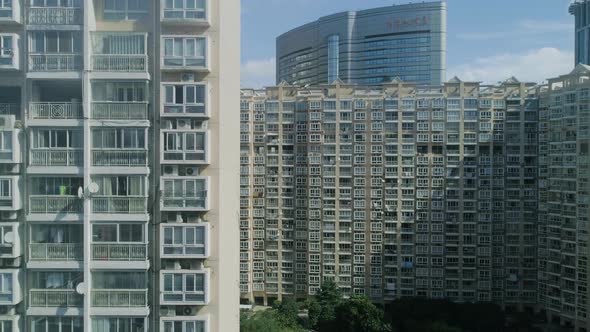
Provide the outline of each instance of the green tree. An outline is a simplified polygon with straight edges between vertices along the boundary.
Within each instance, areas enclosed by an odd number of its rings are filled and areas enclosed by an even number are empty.
[[[242,313],[240,321],[240,331],[243,332],[305,332],[299,325],[289,326],[282,321],[283,317],[275,310],[266,310],[254,313]]]
[[[383,311],[372,303],[368,297],[364,296],[354,296],[350,299],[345,301],[341,301],[336,308],[335,313],[336,322],[335,323],[337,331],[344,332],[354,332],[358,331],[369,332],[384,332],[390,330],[385,322],[383,318]]]
[[[286,326],[291,327],[296,327],[300,326],[299,321],[300,321],[299,316],[299,304],[294,300],[290,298],[286,298],[281,302],[277,301],[272,305],[277,311],[277,315],[279,320]]]
[[[308,301],[308,310],[310,322],[314,322],[310,326],[320,332],[329,332],[335,330],[336,312],[336,307],[342,302],[342,295],[340,290],[336,284],[332,281],[326,281],[321,287],[319,291],[313,300]]]

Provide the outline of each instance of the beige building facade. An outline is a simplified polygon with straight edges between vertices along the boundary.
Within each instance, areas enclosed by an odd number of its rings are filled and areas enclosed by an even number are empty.
[[[233,111],[239,103],[239,0],[187,0],[183,1],[151,0],[0,0],[0,118],[2,141],[0,164],[2,252],[0,262],[0,331],[46,332],[238,331],[238,286],[238,120]]]

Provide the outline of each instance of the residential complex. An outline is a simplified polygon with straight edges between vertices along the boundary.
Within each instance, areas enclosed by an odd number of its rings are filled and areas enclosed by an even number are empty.
[[[64,0],[0,0],[0,319],[0,331],[60,332],[231,331],[238,330],[238,155],[238,118],[234,115],[239,101],[239,0],[206,1]]]
[[[434,85],[439,85],[445,81],[446,59],[446,2],[422,2],[418,3],[391,6],[354,12],[343,12],[323,17],[314,22],[303,25],[279,36],[276,41],[276,74],[277,84],[283,81],[296,85],[331,84],[338,78],[347,83],[368,84],[387,83],[398,77],[407,82]]]
[[[316,293],[324,280],[334,280],[346,295],[364,294],[381,303],[401,297],[422,296],[460,301],[492,301],[514,310],[537,310],[537,184],[538,162],[537,137],[539,102],[534,86],[511,78],[496,87],[453,79],[441,86],[424,87],[398,81],[371,88],[336,83],[312,88],[293,87],[284,83],[264,90],[243,90],[240,110],[241,140],[240,286],[243,301],[269,304],[286,296],[303,298]]]
[[[547,85],[540,88],[541,106],[540,112],[539,155],[540,176],[539,181],[539,301],[553,319],[569,326],[575,327],[577,331],[590,331],[590,320],[588,316],[590,311],[589,294],[589,224],[590,158],[589,154],[590,138],[590,67],[580,64],[569,74],[550,79]]]
[[[575,64],[590,64],[590,2],[587,0],[574,0],[570,6],[569,11],[575,18]]]

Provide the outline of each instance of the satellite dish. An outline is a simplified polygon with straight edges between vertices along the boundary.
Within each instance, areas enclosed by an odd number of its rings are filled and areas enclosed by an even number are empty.
[[[85,286],[84,282],[80,282],[76,287],[76,292],[81,295],[84,295],[85,291]]]
[[[84,191],[82,187],[79,187],[78,190],[78,198],[82,199],[84,196]]]
[[[89,184],[88,189],[91,194],[96,194],[98,192],[99,188],[98,184],[94,182],[93,182]]]
[[[4,242],[7,243],[11,243],[11,245],[14,241],[14,233],[12,232],[6,232],[4,236]]]

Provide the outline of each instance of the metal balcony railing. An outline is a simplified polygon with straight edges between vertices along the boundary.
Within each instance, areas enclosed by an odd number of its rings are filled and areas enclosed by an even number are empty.
[[[19,104],[5,103],[0,103],[0,115],[15,115],[20,114],[20,106]]]
[[[146,197],[129,197],[123,196],[119,197],[113,196],[104,196],[100,197],[94,196],[92,200],[93,213],[110,213],[133,214],[138,214],[147,213],[146,204]]]
[[[92,259],[100,261],[145,261],[147,258],[147,244],[129,244],[107,243],[101,244],[92,244]]]
[[[29,7],[28,12],[28,23],[31,25],[77,25],[81,24],[81,8],[53,7]]]
[[[93,307],[143,307],[147,306],[147,289],[143,289],[139,290],[93,290],[91,294],[91,302]]]
[[[94,71],[109,72],[145,72],[147,69],[148,59],[147,55],[131,55],[109,54],[96,54],[92,56],[92,65]]]
[[[29,54],[29,70],[33,72],[57,72],[55,71],[63,72],[76,71],[81,70],[82,60],[82,56],[79,54]]]
[[[79,149],[75,150],[69,149],[60,149],[56,150],[52,149],[50,150],[31,150],[31,156],[30,158],[32,166],[82,166],[83,162],[83,150]]]
[[[32,307],[83,307],[83,296],[79,294],[74,290],[62,289],[31,289],[29,292],[29,305]]]
[[[83,260],[83,251],[81,243],[31,243],[29,246],[29,251],[30,259],[36,261],[79,261]]]
[[[112,149],[108,150],[104,149],[92,149],[92,166],[147,166],[147,151],[144,149]]]
[[[83,200],[75,196],[42,195],[31,195],[29,200],[30,212],[33,213],[82,213],[83,207]]]
[[[148,102],[129,102],[99,101],[94,101],[92,104],[92,118],[95,119],[122,120],[143,120],[148,119]]]
[[[83,119],[83,110],[82,103],[74,102],[30,102],[29,105],[30,119]]]

